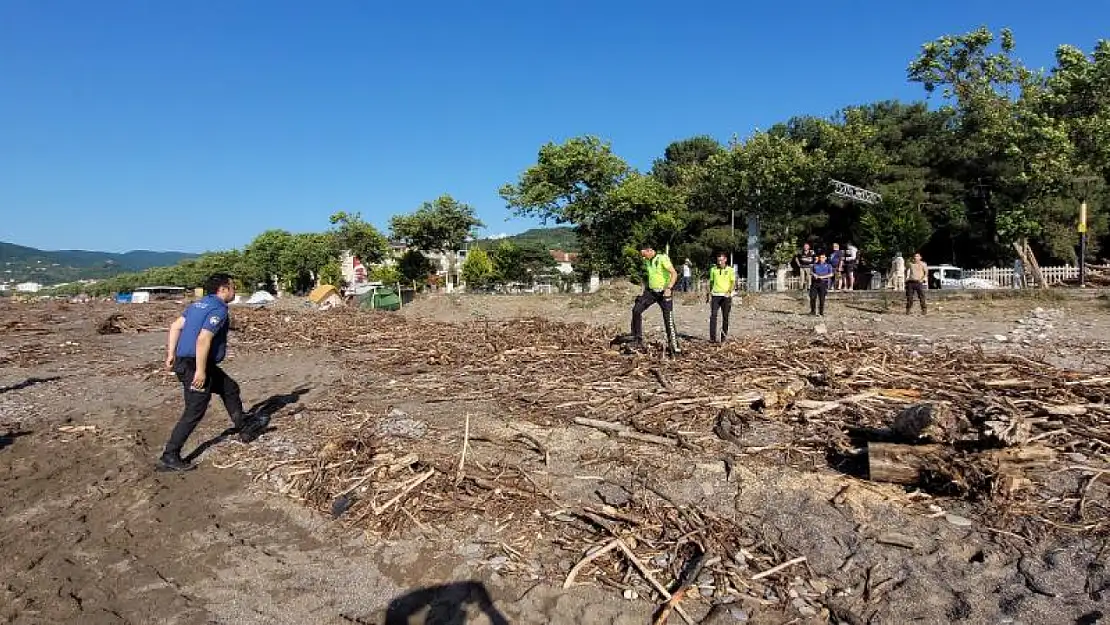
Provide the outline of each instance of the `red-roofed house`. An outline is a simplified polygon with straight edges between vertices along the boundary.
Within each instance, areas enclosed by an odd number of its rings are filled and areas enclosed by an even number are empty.
[[[577,261],[578,255],[577,253],[570,253],[563,250],[549,250],[552,257],[557,264],[557,270],[563,274],[569,274],[573,272],[573,264]]]

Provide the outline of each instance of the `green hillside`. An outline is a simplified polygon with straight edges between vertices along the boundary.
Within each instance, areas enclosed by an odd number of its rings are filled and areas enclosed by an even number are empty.
[[[546,249],[559,249],[573,252],[578,251],[578,243],[573,228],[567,227],[553,227],[551,228],[534,228],[518,234],[509,236],[504,239],[520,245],[532,245],[542,247]]]
[[[87,279],[103,279],[124,273],[140,271],[153,267],[173,265],[185,259],[196,257],[198,255],[175,252],[162,252],[138,250],[121,253],[113,253],[79,250],[48,251],[4,242],[0,242],[0,283],[16,283],[32,281],[48,285]]]

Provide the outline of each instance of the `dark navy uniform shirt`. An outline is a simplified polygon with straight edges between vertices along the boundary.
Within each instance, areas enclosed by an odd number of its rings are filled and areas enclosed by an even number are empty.
[[[191,304],[182,314],[185,322],[176,350],[176,356],[183,358],[195,358],[197,340],[202,330],[208,330],[214,334],[209,353],[209,362],[220,363],[225,358],[229,317],[227,304],[215,295],[209,295]]]

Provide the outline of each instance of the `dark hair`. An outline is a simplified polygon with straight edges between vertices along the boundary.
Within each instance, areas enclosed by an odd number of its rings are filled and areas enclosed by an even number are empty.
[[[205,283],[205,293],[208,295],[213,295],[217,293],[222,286],[230,286],[232,282],[232,275],[225,273],[217,273],[209,276]]]

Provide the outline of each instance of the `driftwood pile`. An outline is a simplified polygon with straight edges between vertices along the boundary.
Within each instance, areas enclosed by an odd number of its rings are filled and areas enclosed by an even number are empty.
[[[357,355],[363,366],[410,378],[427,398],[451,401],[493,400],[511,417],[546,427],[576,425],[595,428],[632,443],[672,448],[692,458],[720,451],[760,455],[769,460],[811,465],[814,453],[845,461],[867,457],[871,479],[928,487],[936,492],[986,502],[1041,495],[1035,483],[1050,471],[1076,471],[1097,479],[1103,469],[1086,467],[1087,459],[1101,467],[1110,455],[1110,376],[1065,371],[1021,355],[989,355],[977,349],[937,347],[927,355],[893,343],[848,334],[815,340],[735,342],[721,349],[689,341],[683,359],[665,360],[657,352],[629,359],[608,348],[611,332],[582,324],[561,324],[539,319],[500,323],[475,322],[461,326],[417,324],[383,313],[284,316],[267,311],[240,312],[242,340],[262,350],[311,345]],[[1106,519],[1091,521],[1078,507],[1069,515],[1065,503],[1078,504],[1081,492],[1069,497],[1042,500],[1039,519],[1055,527],[1087,531],[1108,529]],[[449,482],[449,463],[441,463],[438,472]],[[515,487],[534,493],[521,476]]]
[[[630,595],[653,594],[685,618],[678,600],[685,593],[782,597],[800,593],[796,576],[806,576],[805,559],[742,518],[678,501],[666,489],[683,469],[706,459],[735,464],[787,465],[805,471],[838,471],[865,480],[893,482],[957,502],[986,529],[1029,540],[1058,531],[1100,536],[1110,533],[1110,508],[1106,476],[1110,471],[1110,376],[1061,370],[1023,355],[989,354],[975,348],[936,346],[930,351],[880,338],[841,333],[797,340],[744,340],[720,347],[688,340],[682,359],[667,360],[658,345],[641,355],[626,356],[610,346],[611,330],[539,319],[454,325],[413,322],[383,312],[299,313],[237,311],[237,349],[272,351],[295,347],[328,349],[358,371],[391,380],[384,399],[421,399],[435,411],[459,415],[452,445],[427,437],[419,424],[399,411],[369,410],[354,399],[359,375],[330,390],[327,401],[313,403],[312,413],[336,416],[305,436],[310,452],[259,465],[260,458],[240,458],[258,469],[256,476],[344,523],[380,535],[450,529],[476,536],[482,526],[495,529],[485,540],[504,554],[497,570],[536,577],[560,576],[568,586],[588,579]],[[571,426],[606,432],[618,443],[618,451],[578,460],[584,472],[636,467],[630,480],[615,484],[600,479],[596,497],[572,499],[553,488],[547,433]],[[540,541],[580,555],[571,569],[539,570],[533,555]],[[510,433],[476,435],[465,407],[484,401]],[[516,461],[477,461],[471,449],[490,444],[517,452]]]
[[[961,511],[986,528],[1031,540],[1050,532],[1110,535],[1110,374],[1066,371],[1019,353],[992,354],[970,346],[903,345],[888,337],[835,333],[811,337],[740,340],[721,346],[689,340],[680,359],[667,359],[657,344],[643,354],[625,355],[610,345],[614,330],[538,319],[441,325],[373,311],[314,312],[235,309],[231,337],[234,353],[326,349],[350,370],[350,376],[312,396],[308,419],[277,418],[282,449],[274,451],[263,436],[257,445],[220,447],[217,467],[242,466],[269,485],[346,524],[380,536],[453,530],[477,537],[503,554],[498,571],[613,587],[626,596],[655,595],[683,618],[682,594],[807,597],[794,578],[808,576],[806,560],[749,519],[709,505],[693,505],[675,487],[692,466],[712,460],[730,467],[759,464],[805,471],[838,471],[860,480],[893,482],[963,507]],[[121,331],[165,326],[178,310],[151,305],[130,307],[105,321]],[[553,435],[568,430],[578,437],[604,432],[611,444],[590,452],[553,448]],[[450,423],[433,431],[388,403],[418,401]],[[570,566],[553,567],[534,556],[539,544],[575,554]],[[591,485],[576,492],[556,480],[558,462],[573,462],[571,478]],[[477,429],[466,411],[484,415],[487,426]],[[505,450],[503,455],[476,452],[479,448]]]

